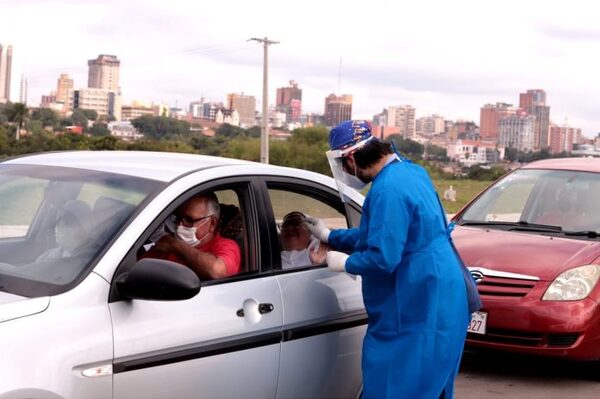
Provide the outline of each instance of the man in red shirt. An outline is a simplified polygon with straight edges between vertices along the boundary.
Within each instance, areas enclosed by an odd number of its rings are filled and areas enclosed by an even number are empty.
[[[241,252],[239,246],[235,241],[221,236],[218,231],[219,219],[219,210],[218,199],[214,193],[202,193],[190,198],[175,211],[176,235],[166,234],[142,257],[164,259],[182,264],[190,268],[202,279],[219,279],[239,273],[240,269]]]

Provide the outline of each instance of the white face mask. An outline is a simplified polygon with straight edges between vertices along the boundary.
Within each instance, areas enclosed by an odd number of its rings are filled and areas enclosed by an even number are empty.
[[[309,256],[309,252],[306,248],[302,250],[295,250],[283,251],[281,252],[282,262],[282,268],[284,269],[292,267],[297,267],[308,266],[312,264]]]
[[[350,173],[343,172],[344,174],[344,183],[350,187],[358,191],[362,190],[366,187],[368,183],[366,183],[359,179],[357,176],[349,174]]]
[[[196,246],[200,241],[196,236],[197,228],[195,227],[188,227],[181,225],[177,225],[176,230],[176,236],[187,244],[192,246]]]
[[[357,167],[355,163],[354,166],[354,175],[352,175],[343,170],[343,173],[345,181],[344,182],[350,187],[358,191],[360,191],[364,189],[368,184],[368,182],[365,182],[358,178],[357,173]]]
[[[196,235],[197,231],[197,227],[188,227],[181,225],[176,225],[176,233],[177,237],[189,245],[193,246],[197,246],[211,233],[209,229],[199,240]],[[209,219],[205,219],[202,223],[211,220]]]

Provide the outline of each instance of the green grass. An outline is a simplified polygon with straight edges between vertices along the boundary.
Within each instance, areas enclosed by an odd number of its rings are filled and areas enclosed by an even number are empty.
[[[450,180],[442,179],[434,179],[433,182],[436,189],[439,195],[445,210],[448,213],[453,214],[457,212],[478,194],[491,184],[493,182],[487,181],[480,181],[465,179]],[[444,191],[448,189],[451,185],[456,191],[456,202],[445,201],[443,198]]]

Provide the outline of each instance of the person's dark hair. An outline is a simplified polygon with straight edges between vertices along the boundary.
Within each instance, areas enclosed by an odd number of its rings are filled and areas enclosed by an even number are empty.
[[[220,213],[219,228],[220,235],[226,238],[235,239],[239,238],[240,233],[242,232],[243,226],[240,210],[237,206],[229,204],[219,204]]]
[[[392,148],[390,143],[374,139],[372,139],[362,148],[354,153],[354,158],[357,166],[363,169],[370,167],[378,161],[385,156],[393,153]]]
[[[282,221],[281,228],[284,229],[290,227],[294,227],[292,228],[298,227],[303,225],[303,222],[306,216],[302,213],[298,211],[292,211],[284,216]]]

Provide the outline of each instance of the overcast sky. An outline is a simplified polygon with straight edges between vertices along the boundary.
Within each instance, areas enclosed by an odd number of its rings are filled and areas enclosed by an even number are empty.
[[[485,103],[506,102],[518,105],[519,92],[540,88],[546,90],[551,119],[555,123],[580,127],[589,138],[600,132],[600,41],[599,6],[592,1],[549,2],[545,1],[434,1],[274,0],[185,1],[179,0],[119,0],[89,1],[0,0],[0,44],[13,44],[13,68],[12,99],[18,100],[21,73],[29,79],[29,103],[37,106],[41,95],[55,89],[58,75],[65,72],[74,77],[76,89],[87,85],[87,60],[102,54],[114,54],[121,60],[121,84],[124,104],[136,100],[160,102],[187,107],[189,102],[203,97],[211,101],[225,101],[227,92],[242,92],[256,97],[260,109],[262,97],[262,46],[246,40],[252,37],[267,37],[281,43],[269,47],[269,102],[274,103],[275,89],[295,80],[303,90],[303,112],[323,113],[325,96],[331,93],[353,94],[353,118],[370,118],[387,106],[405,104],[416,107],[418,117],[436,113],[450,119],[470,119],[479,123],[479,109]]]

